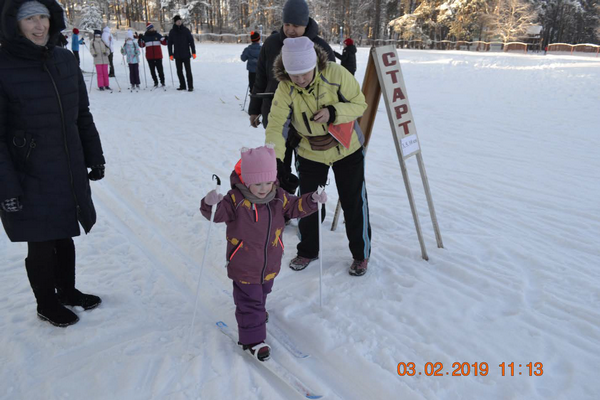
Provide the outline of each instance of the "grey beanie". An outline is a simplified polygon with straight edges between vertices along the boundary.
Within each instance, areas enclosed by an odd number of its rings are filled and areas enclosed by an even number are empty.
[[[36,15],[44,15],[50,18],[50,13],[47,7],[43,4],[39,2],[34,0],[35,1],[28,1],[22,4],[19,9],[17,13],[17,21],[20,21],[26,18]]]
[[[307,2],[304,0],[288,0],[285,4],[283,8],[283,16],[282,14],[283,23],[287,23],[296,25],[301,26],[307,26],[309,22],[309,10]]]

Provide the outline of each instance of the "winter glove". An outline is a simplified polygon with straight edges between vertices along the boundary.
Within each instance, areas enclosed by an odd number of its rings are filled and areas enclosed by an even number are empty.
[[[297,188],[298,188],[299,182],[298,178],[292,173],[290,168],[285,166],[283,162],[279,159],[277,159],[277,177],[279,181],[280,187],[288,192],[288,193],[293,194],[295,193]]]
[[[17,212],[22,210],[22,206],[18,198],[11,198],[5,200],[0,203],[0,205],[3,211],[8,212]]]
[[[169,57],[172,62],[174,60],[174,56],[172,55]]]
[[[212,190],[205,196],[204,200],[207,205],[212,206],[217,204],[222,200],[223,196],[222,194],[216,192],[216,190]]]
[[[90,180],[95,181],[103,179],[105,175],[105,167],[106,166],[102,165],[91,166],[91,172],[89,172],[88,177]]]
[[[317,203],[325,204],[327,201],[327,195],[325,191],[322,191],[319,195],[317,190],[311,195],[313,201]]]
[[[196,59],[196,54],[191,55],[193,56],[193,59]]]

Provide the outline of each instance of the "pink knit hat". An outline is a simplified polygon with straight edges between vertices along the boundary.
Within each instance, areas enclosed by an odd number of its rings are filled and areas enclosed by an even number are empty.
[[[287,38],[284,40],[284,44],[281,50],[283,64],[286,72],[293,75],[298,75],[306,73],[315,68],[317,63],[317,57],[313,42],[307,37],[303,36],[296,38]]]
[[[273,148],[267,145],[252,149],[242,149],[241,154],[241,174],[245,185],[249,187],[252,184],[267,182],[272,182],[276,181],[277,175],[277,165],[275,152]]]

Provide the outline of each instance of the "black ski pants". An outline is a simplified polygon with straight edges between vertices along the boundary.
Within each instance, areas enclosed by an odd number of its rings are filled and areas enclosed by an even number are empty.
[[[332,168],[335,176],[335,181],[345,220],[346,234],[349,241],[349,246],[353,259],[358,260],[369,258],[371,250],[371,233],[367,194],[364,176],[364,149],[362,148],[342,159],[332,164]],[[304,194],[313,191],[326,184],[329,170],[329,165],[309,160],[302,157],[297,157],[297,161],[300,184],[300,193]],[[313,214],[299,220],[300,242],[297,246],[298,255],[303,257],[314,258],[318,256],[319,247],[318,238],[318,213]]]
[[[165,83],[165,79],[163,69],[162,59],[155,59],[153,60],[147,60],[151,75],[155,86],[158,85],[157,70],[158,72],[158,76],[160,79],[160,83],[163,84]]]
[[[190,58],[175,58],[177,73],[179,81],[180,86],[178,87],[185,89],[186,87],[186,78],[187,78],[187,89],[193,89],[193,79],[192,75]],[[186,74],[185,78],[183,72],[183,66],[185,66]]]

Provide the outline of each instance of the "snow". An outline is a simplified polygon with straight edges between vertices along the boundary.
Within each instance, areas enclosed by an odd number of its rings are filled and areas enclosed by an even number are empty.
[[[358,279],[346,273],[351,260],[342,223],[335,232],[329,230],[337,197],[334,184],[328,186],[328,210],[323,232],[323,309],[319,309],[319,264],[296,273],[285,266],[295,254],[296,226],[287,226],[284,238],[287,249],[267,307],[271,317],[311,358],[295,359],[275,340],[270,340],[275,358],[328,399],[596,399],[600,390],[597,369],[600,356],[600,209],[599,104],[600,58],[444,51],[398,50],[445,248],[437,247],[415,156],[407,162],[430,261],[423,261],[384,106],[381,100],[367,158],[366,170],[373,238],[369,274]],[[104,303],[92,312],[75,309],[81,321],[63,330],[37,319],[34,300],[23,265],[27,245],[11,243],[0,234],[0,330],[0,399],[290,399],[297,395],[235,346],[214,324],[220,319],[236,329],[230,282],[224,270],[225,225],[216,225],[207,239],[208,223],[198,212],[199,201],[213,186],[212,173],[227,181],[242,146],[258,146],[264,142],[263,129],[252,129],[242,108],[248,75],[239,57],[245,45],[197,43],[198,58],[193,63],[195,92],[127,91],[126,69],[116,54],[115,67],[123,93],[90,92],[91,106],[101,136],[107,161],[107,178],[91,184],[99,220],[90,235],[76,238],[79,289],[100,295]],[[453,362],[488,363],[487,376],[452,376]],[[210,245],[201,277],[199,307],[191,342],[187,343],[206,240]],[[357,78],[362,81],[369,49],[359,48]],[[443,376],[425,376],[425,364],[443,363]],[[398,376],[399,363],[415,363],[415,376]],[[527,363],[543,363],[543,376],[529,376]],[[515,376],[501,376],[501,364],[514,362]],[[91,72],[91,56],[82,49],[83,68]],[[168,84],[172,84],[169,64],[163,61]]]

